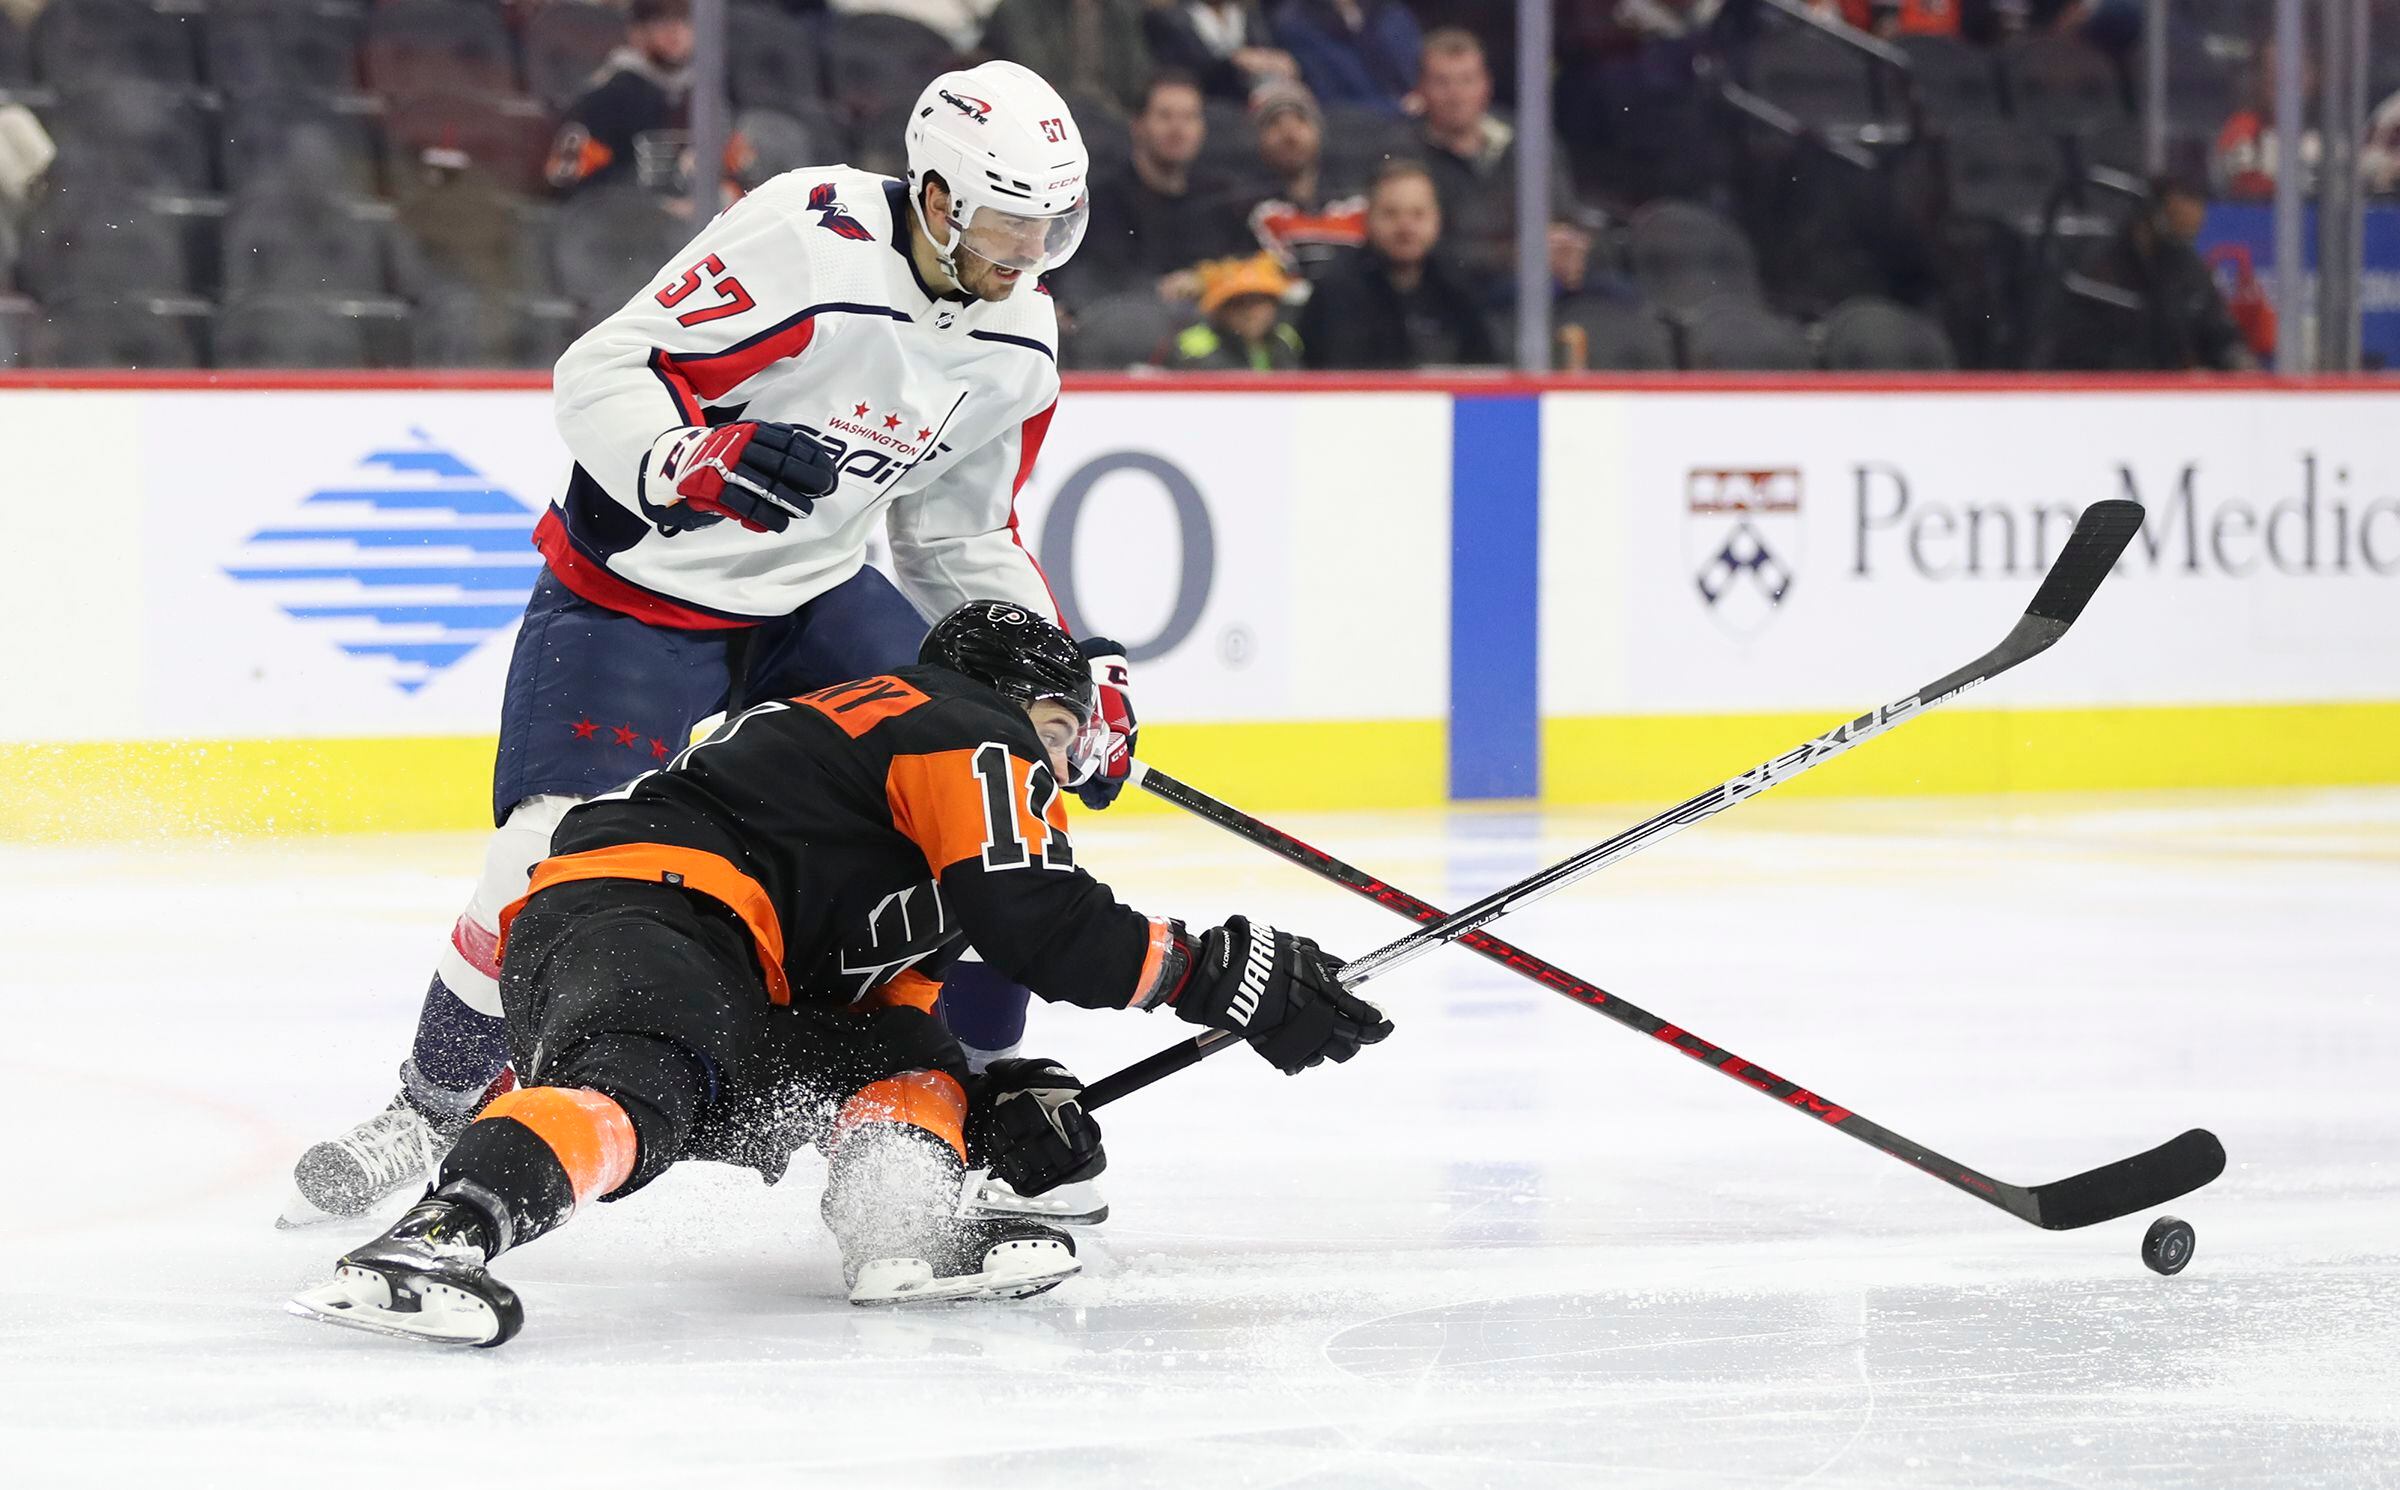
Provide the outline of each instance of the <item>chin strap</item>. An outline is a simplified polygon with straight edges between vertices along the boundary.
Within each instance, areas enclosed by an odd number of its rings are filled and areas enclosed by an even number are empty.
[[[956,260],[964,230],[952,226],[946,242],[933,230],[926,215],[922,183],[913,183],[910,195],[912,210],[928,242],[936,248],[938,265],[951,282],[951,289],[960,288],[960,275]]]

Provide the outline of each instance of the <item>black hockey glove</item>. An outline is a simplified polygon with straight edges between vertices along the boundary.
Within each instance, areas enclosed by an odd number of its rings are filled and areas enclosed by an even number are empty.
[[[1100,1126],[1077,1102],[1085,1083],[1048,1059],[1000,1059],[969,1081],[968,1154],[970,1164],[985,1167],[1021,1195],[1039,1195],[1063,1184],[1091,1179],[1106,1169]]]
[[[767,422],[740,422],[717,427],[670,431],[652,450],[656,481],[672,489],[674,501],[715,517],[730,516],[754,532],[784,532],[793,516],[809,516],[816,498],[831,491],[839,479],[833,456],[809,431],[792,425]]]
[[[1138,735],[1138,723],[1132,703],[1128,660],[1123,645],[1103,638],[1087,637],[1075,643],[1090,664],[1096,688],[1095,746],[1073,789],[1086,807],[1101,811],[1112,804],[1128,782]]]
[[[1242,1035],[1276,1068],[1293,1075],[1324,1060],[1347,1061],[1362,1045],[1380,1042],[1394,1028],[1376,1007],[1342,988],[1337,978],[1343,962],[1325,953],[1315,942],[1236,916],[1201,937],[1189,975],[1175,999],[1176,1012],[1189,1021]]]

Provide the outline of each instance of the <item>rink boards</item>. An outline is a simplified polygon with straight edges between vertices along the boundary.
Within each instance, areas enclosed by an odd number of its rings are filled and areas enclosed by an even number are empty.
[[[1149,756],[1234,800],[1265,809],[1379,807],[1540,794],[1560,802],[1678,799],[1968,660],[2008,629],[2082,505],[2111,496],[2142,499],[2151,521],[2073,635],[2034,665],[1814,774],[1794,790],[1864,793],[2400,781],[2400,391],[2259,385],[1656,385],[1097,382],[1069,387],[1017,516],[1076,626],[1132,644]],[[0,837],[126,831],[471,827],[484,818],[491,735],[517,609],[539,566],[524,537],[568,468],[538,380],[269,380],[217,388],[110,378],[79,386],[0,383],[13,532],[0,569],[20,629],[0,698]]]

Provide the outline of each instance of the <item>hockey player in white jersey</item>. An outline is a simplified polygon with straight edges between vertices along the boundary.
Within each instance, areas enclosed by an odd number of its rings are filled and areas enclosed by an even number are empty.
[[[1003,599],[1056,617],[1045,578],[1018,536],[1014,502],[1045,436],[1058,395],[1055,313],[1037,278],[1075,252],[1087,221],[1088,150],[1065,102],[1039,76],[1014,63],[994,62],[934,79],[908,119],[906,182],[836,165],[780,175],[717,217],[646,288],[574,343],[555,369],[555,416],[576,463],[566,491],[536,528],[546,567],[529,601],[508,675],[494,785],[495,839],[425,999],[400,1094],[377,1115],[301,1156],[287,1225],[361,1213],[425,1180],[454,1135],[510,1079],[494,952],[500,910],[519,897],[567,808],[664,761],[705,717],[910,663],[931,617],[973,598]],[[1023,1028],[1026,992],[969,961],[944,982],[941,1012],[977,1063],[1010,1052]],[[1136,732],[1122,647],[1085,637],[1111,738],[1077,794],[1102,807],[1123,787]],[[877,529],[888,535],[899,587],[864,563]]]

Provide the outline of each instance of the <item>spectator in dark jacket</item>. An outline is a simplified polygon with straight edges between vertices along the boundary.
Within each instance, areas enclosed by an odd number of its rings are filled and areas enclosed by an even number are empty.
[[[1399,115],[1416,84],[1422,35],[1414,15],[1397,0],[1284,0],[1273,13],[1275,39],[1298,61],[1302,77],[1323,104],[1364,104]]]
[[[1303,311],[1299,327],[1305,357],[1311,368],[1377,370],[1492,363],[1497,356],[1492,334],[1472,293],[1434,257],[1441,233],[1441,216],[1434,184],[1422,164],[1394,160],[1379,172],[1368,196],[1367,243],[1350,264],[1320,280]]]
[[[1188,303],[1200,292],[1193,267],[1207,259],[1240,256],[1254,251],[1232,179],[1193,168],[1206,138],[1200,86],[1188,73],[1162,71],[1148,84],[1132,122],[1129,166],[1094,178],[1086,240],[1073,262],[1057,275],[1053,288],[1068,303],[1150,287],[1166,299]]]
[[[688,0],[633,0],[628,12],[627,44],[611,55],[586,89],[570,104],[553,144],[548,169],[550,184],[564,195],[619,180],[636,180],[653,189],[677,190],[686,139],[695,38]]]
[[[1245,101],[1253,89],[1272,80],[1294,81],[1299,77],[1298,63],[1288,53],[1274,47],[1271,32],[1255,0],[1163,0],[1144,13],[1147,38],[1155,61],[1163,68],[1178,68],[1198,77],[1209,97]]]
[[[1487,306],[1513,303],[1515,291],[1517,130],[1491,112],[1492,82],[1481,43],[1468,31],[1448,27],[1427,34],[1419,86],[1425,109],[1419,135],[1426,148],[1425,160],[1440,195],[1449,254]],[[1585,237],[1573,223],[1575,203],[1564,150],[1554,140],[1550,159],[1550,215],[1553,260],[1571,248],[1560,239]]]
[[[1071,98],[1079,93],[1104,95],[1129,111],[1138,106],[1153,67],[1138,0],[1002,0],[986,27],[982,44],[994,56],[1026,65]],[[1086,121],[1086,128],[1102,121]]]
[[[2124,227],[2094,278],[2137,296],[2142,301],[2135,336],[2107,334],[2097,356],[2081,359],[2111,369],[2181,371],[2191,370],[2242,371],[2256,366],[2211,272],[2192,245],[2204,221],[2207,199],[2196,185],[2163,178],[2155,182],[2142,210]]]

